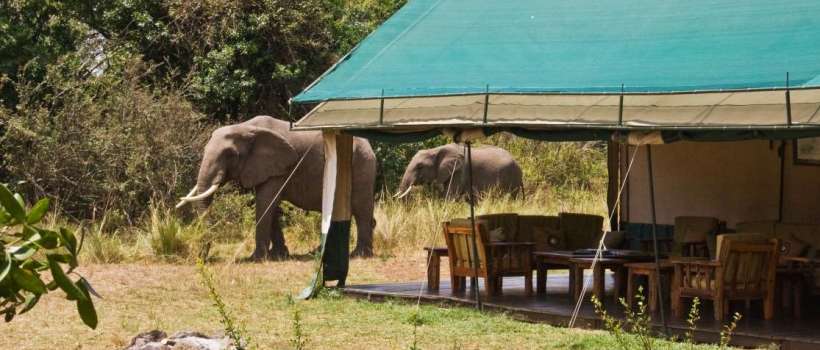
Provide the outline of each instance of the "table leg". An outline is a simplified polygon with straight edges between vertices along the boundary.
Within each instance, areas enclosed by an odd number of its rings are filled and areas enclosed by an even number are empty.
[[[795,279],[795,285],[793,291],[793,297],[794,319],[802,319],[802,300],[804,289],[804,285],[803,281],[802,276]]]
[[[595,295],[602,304],[604,302],[605,290],[605,284],[604,273],[605,269],[599,264],[597,264],[593,270],[593,290]]]
[[[627,282],[627,288],[626,297],[627,305],[632,306],[634,301],[635,289],[636,278],[637,276],[632,272],[634,271],[630,269],[628,273]]]
[[[430,251],[428,255],[429,263],[427,271],[428,286],[428,290],[435,291],[439,291],[440,277],[440,256],[434,252]]]
[[[616,303],[619,303],[621,298],[623,296],[625,289],[625,284],[627,277],[626,275],[627,269],[621,266],[620,266],[613,269],[614,279],[614,289],[613,293]]]
[[[584,268],[576,265],[573,269],[572,274],[574,276],[573,281],[571,285],[573,300],[576,301],[579,299],[583,287],[584,281]]]
[[[659,289],[658,281],[658,277],[654,270],[648,273],[648,284],[647,288],[649,289],[649,306],[650,312],[655,313],[657,310],[659,304],[658,299],[658,287]]]
[[[547,271],[544,262],[539,258],[536,264],[537,276],[536,287],[536,291],[538,295],[546,295],[546,289]]]

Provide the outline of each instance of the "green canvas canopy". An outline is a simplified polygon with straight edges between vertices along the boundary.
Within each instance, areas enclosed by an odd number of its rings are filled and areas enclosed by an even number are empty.
[[[294,129],[338,129],[376,132],[391,136],[401,132],[417,135],[447,127],[518,131],[522,134],[549,139],[603,138],[613,130],[661,130],[675,138],[784,138],[816,136],[820,123],[820,2],[813,0],[693,0],[682,2],[647,0],[604,1],[600,0],[412,0],[321,77],[292,100],[317,106],[296,124]]]

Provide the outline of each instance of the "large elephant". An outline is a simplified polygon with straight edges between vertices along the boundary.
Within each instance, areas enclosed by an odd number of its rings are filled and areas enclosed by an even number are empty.
[[[204,201],[210,204],[210,198],[219,186],[233,180],[246,189],[254,189],[256,196],[255,200],[257,225],[255,234],[256,244],[252,259],[285,259],[289,254],[279,222],[282,213],[278,202],[284,199],[303,210],[321,211],[324,162],[324,150],[321,131],[290,132],[289,123],[267,116],[258,116],[245,122],[222,127],[213,132],[205,148],[196,184],[193,190],[180,201],[178,208],[190,202]],[[357,229],[357,244],[353,256],[372,256],[372,234],[375,224],[373,215],[374,205],[374,185],[377,161],[370,145],[365,139],[354,138],[352,194],[352,213]],[[281,191],[276,203],[271,203],[292,172],[292,178]],[[302,163],[293,171],[300,159]]]
[[[456,144],[448,144],[442,146],[417,152],[408,165],[405,171],[396,196],[400,198],[405,196],[417,185],[433,184],[444,196],[463,196],[469,187],[469,178],[466,170],[467,160],[464,146]],[[508,151],[492,145],[472,148],[473,186],[476,192],[483,192],[491,188],[496,188],[505,193],[517,194],[523,192],[522,170]]]

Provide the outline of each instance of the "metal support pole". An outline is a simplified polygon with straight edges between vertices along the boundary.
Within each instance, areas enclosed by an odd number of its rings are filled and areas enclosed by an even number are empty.
[[[792,113],[791,109],[790,88],[790,79],[789,72],[787,72],[786,75],[786,89],[785,93],[786,103],[786,108],[787,126],[790,127],[792,126]]]
[[[668,325],[663,304],[664,297],[662,285],[663,281],[661,273],[658,248],[657,231],[656,205],[655,200],[655,192],[653,168],[652,162],[651,145],[647,145],[647,162],[649,181],[650,202],[652,226],[653,249],[657,281],[655,288],[657,288],[658,301],[661,319],[664,326],[664,331],[667,336],[669,335]]]
[[[488,116],[489,96],[489,85],[487,85],[485,89],[484,109],[483,118],[483,122],[485,125],[488,121]]]
[[[380,104],[379,117],[379,125],[383,125],[384,109],[384,89],[382,89],[381,92]]]
[[[778,223],[783,221],[784,196],[785,162],[785,155],[786,141],[782,141],[778,149],[778,154],[780,159],[780,163],[779,192],[778,215]]]
[[[479,234],[476,230],[475,209],[475,202],[473,186],[473,178],[471,150],[471,142],[466,142],[467,157],[468,187],[470,210],[470,215],[472,234],[472,248],[473,254],[472,259],[474,274],[476,276],[471,279],[471,285],[476,301],[476,308],[479,310],[483,310],[478,283],[478,249],[476,239],[476,235]],[[486,286],[489,282],[485,280],[485,284]]]
[[[619,98],[619,105],[618,122],[618,126],[623,126],[623,119],[624,99],[624,85],[622,84],[621,88],[621,92]]]

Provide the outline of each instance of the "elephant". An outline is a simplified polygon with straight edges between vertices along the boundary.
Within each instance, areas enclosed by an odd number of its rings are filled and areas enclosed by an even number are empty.
[[[410,193],[414,186],[432,184],[445,196],[464,196],[469,187],[465,146],[451,143],[443,146],[418,151],[408,164],[401,181],[398,192],[394,197],[401,198]],[[484,146],[471,149],[473,172],[473,187],[476,193],[481,193],[495,187],[502,192],[516,195],[523,192],[522,170],[510,153],[501,148],[493,146]]]
[[[288,123],[269,116],[258,116],[244,122],[221,127],[214,131],[205,147],[196,183],[188,195],[181,198],[178,208],[193,202],[205,202],[205,206],[210,204],[212,196],[221,185],[229,181],[237,183],[243,188],[255,190],[256,225],[255,248],[251,259],[255,260],[288,258],[289,252],[279,223],[282,213],[278,201],[285,200],[302,209],[310,211],[320,211],[322,203],[322,186],[324,166],[324,149],[322,133],[318,131],[291,131]],[[373,231],[375,226],[374,211],[374,190],[377,165],[375,155],[368,141],[361,138],[353,138],[353,168],[351,210],[357,229],[357,244],[352,256],[371,256]],[[282,188],[290,175],[290,181]],[[271,203],[276,196],[276,203]]]

